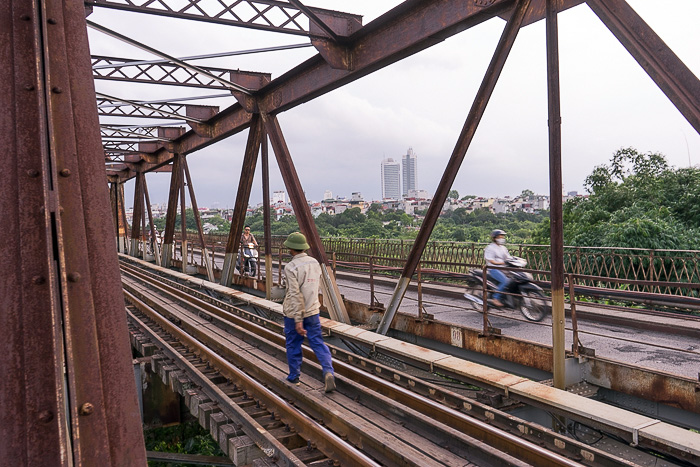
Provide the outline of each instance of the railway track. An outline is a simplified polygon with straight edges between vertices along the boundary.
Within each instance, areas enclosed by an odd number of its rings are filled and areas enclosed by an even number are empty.
[[[133,344],[145,354],[157,351],[153,367],[173,389],[183,394],[188,407],[237,465],[460,465],[638,465],[535,424],[523,421],[441,387],[382,365],[346,349],[332,347],[338,390],[331,394],[324,394],[320,367],[307,347],[300,387],[285,382],[286,362],[282,326],[274,320],[244,310],[122,262],[122,278],[128,306],[128,316]]]

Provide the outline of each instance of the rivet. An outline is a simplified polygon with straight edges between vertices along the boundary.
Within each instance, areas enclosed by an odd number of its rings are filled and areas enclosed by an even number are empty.
[[[58,94],[62,93],[62,88],[56,86],[52,88],[52,92]]]
[[[20,16],[20,19],[25,21],[29,21],[30,20],[30,16],[26,14],[24,14]]]
[[[57,23],[55,19],[51,18],[50,18],[46,21],[50,24],[52,24],[52,25]]]
[[[26,172],[29,177],[34,178],[38,177],[40,173],[38,170],[34,169],[30,169]]]
[[[30,91],[34,90],[35,88],[36,87],[32,84],[26,84],[24,87],[25,90]]]
[[[47,423],[51,422],[54,418],[54,414],[50,411],[49,410],[45,410],[39,413],[39,420],[43,423]]]
[[[32,282],[36,285],[40,285],[45,283],[45,279],[43,276],[37,275],[32,278]]]
[[[62,169],[59,173],[61,176],[66,177],[70,176],[71,175],[71,171],[68,169]]]
[[[72,273],[69,273],[67,277],[70,282],[76,282],[80,281],[81,277],[80,273],[76,272]]]
[[[59,206],[59,214],[61,214],[62,215],[64,211],[64,208],[61,206]]]
[[[87,402],[83,404],[82,404],[79,409],[79,414],[84,416],[92,414],[94,410],[94,406],[91,403]]]

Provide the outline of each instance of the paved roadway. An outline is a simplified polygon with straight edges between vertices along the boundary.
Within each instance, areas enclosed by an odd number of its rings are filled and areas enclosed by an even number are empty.
[[[595,349],[596,355],[685,377],[696,379],[700,370],[700,342],[696,337],[655,332],[632,327],[600,323],[579,318],[579,339],[585,347]],[[502,334],[549,345],[552,341],[551,316],[546,317],[541,323],[527,322],[520,313],[512,310],[494,310],[489,313],[489,319],[492,326],[501,329]],[[429,293],[423,288],[424,310],[438,320],[478,329],[483,326],[482,314],[472,309],[465,299],[444,297]],[[369,285],[339,276],[337,280],[340,291],[347,299],[369,304]],[[409,290],[402,303],[401,312],[417,315],[418,309],[416,290]],[[376,299],[385,305],[389,304],[393,290],[392,285],[375,284]],[[669,324],[687,327],[692,326],[700,332],[700,321],[666,318],[661,320]],[[634,311],[624,312],[603,309],[600,313],[629,315],[630,320],[640,318]],[[567,318],[566,345],[569,350],[573,342],[571,323]],[[652,320],[643,315],[641,319]]]
[[[693,336],[651,331],[632,326],[616,325],[579,318],[579,339],[585,347],[595,349],[596,355],[641,367],[645,367],[688,378],[697,379],[700,373],[700,341],[697,337],[700,333],[700,320],[685,320],[681,318],[662,318],[640,315],[631,309],[627,312],[612,310],[593,310],[590,306],[587,311],[618,316],[631,321],[641,320],[662,322],[667,325],[696,329],[697,333]],[[480,329],[483,325],[482,314],[471,308],[465,299],[434,295],[427,286],[423,291],[424,310],[438,320],[463,326]],[[527,322],[519,312],[511,310],[493,310],[489,315],[491,326],[501,329],[501,334],[548,345],[552,343],[551,316],[546,317],[541,323]],[[363,303],[370,303],[370,287],[368,283],[353,279],[353,274],[339,273],[337,281],[340,291],[347,299]],[[388,305],[394,289],[393,282],[375,283],[375,297],[378,302]],[[409,289],[402,303],[401,312],[418,315],[417,291]],[[573,338],[571,323],[567,318],[566,349],[571,349]],[[224,260],[217,255],[216,266],[221,269]],[[274,280],[278,277],[275,261],[273,268]],[[452,287],[455,296],[461,295],[459,288]],[[195,252],[195,260],[199,261],[199,255]],[[576,305],[583,310],[582,305]]]

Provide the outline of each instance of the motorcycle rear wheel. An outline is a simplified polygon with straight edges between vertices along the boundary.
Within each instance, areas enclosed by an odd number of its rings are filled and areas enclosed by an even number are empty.
[[[545,298],[539,294],[529,291],[531,292],[523,292],[520,304],[520,310],[524,317],[530,321],[539,322],[546,316],[548,308]]]

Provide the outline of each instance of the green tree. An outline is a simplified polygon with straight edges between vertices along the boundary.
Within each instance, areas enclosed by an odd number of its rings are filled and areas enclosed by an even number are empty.
[[[694,168],[675,169],[670,167],[662,153],[641,153],[633,148],[622,148],[614,153],[609,164],[597,166],[585,180],[585,186],[590,195],[587,199],[578,198],[565,203],[563,210],[564,240],[567,245],[646,248],[655,249],[695,249],[700,247],[698,238],[700,222],[700,169]],[[549,218],[538,226],[534,234],[535,241],[549,243]]]

